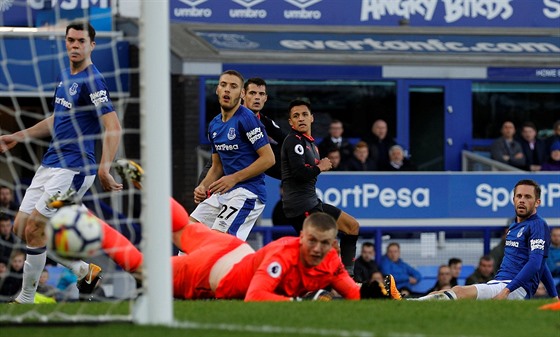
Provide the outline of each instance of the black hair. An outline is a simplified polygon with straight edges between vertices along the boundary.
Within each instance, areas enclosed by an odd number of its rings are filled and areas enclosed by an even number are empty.
[[[74,21],[70,23],[69,23],[66,28],[66,36],[68,35],[68,31],[71,29],[80,30],[87,30],[90,38],[93,43],[95,40],[96,32],[92,25],[89,22],[85,21]]]

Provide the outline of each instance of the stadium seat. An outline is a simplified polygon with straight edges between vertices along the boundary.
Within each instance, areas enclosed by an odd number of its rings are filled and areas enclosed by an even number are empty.
[[[471,265],[463,265],[461,271],[460,276],[459,274],[459,279],[465,279],[469,276],[475,271],[476,267],[477,266]]]
[[[422,265],[415,268],[421,273],[422,277],[421,281],[415,285],[414,284],[411,288],[412,293],[417,294],[425,294],[436,284],[437,280],[439,265]]]

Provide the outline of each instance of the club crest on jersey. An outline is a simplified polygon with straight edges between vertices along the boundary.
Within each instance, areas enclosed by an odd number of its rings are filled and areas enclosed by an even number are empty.
[[[73,96],[77,93],[77,89],[78,85],[76,82],[74,82],[69,89],[69,94]]]
[[[227,135],[228,140],[234,140],[236,137],[235,128],[230,128]]]
[[[525,227],[522,227],[517,234],[517,236],[518,238],[522,236],[524,231]]]
[[[278,278],[281,274],[282,273],[282,269],[281,265],[277,262],[273,262],[269,264],[267,268],[267,272],[269,275],[270,276],[274,278]]]
[[[297,144],[294,148],[295,153],[299,155],[303,155],[304,151],[304,149],[302,145],[301,144]]]

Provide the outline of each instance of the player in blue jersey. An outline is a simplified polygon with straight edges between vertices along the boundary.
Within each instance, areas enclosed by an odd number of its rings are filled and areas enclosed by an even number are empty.
[[[251,110],[241,105],[241,101],[244,95],[243,85],[244,81],[243,76],[235,70],[228,70],[221,74],[216,91],[221,109],[221,113],[210,122],[208,129],[208,135],[212,148],[212,165],[206,176],[194,191],[194,200],[198,205],[191,215],[191,221],[203,223],[213,229],[234,235],[243,240],[247,238],[255,222],[264,209],[266,198],[264,178],[264,172],[275,163],[274,154],[268,140],[268,136],[263,125]]]
[[[56,209],[49,207],[49,200],[70,190],[75,191],[75,197],[81,198],[92,185],[97,174],[104,191],[117,191],[122,189],[122,184],[116,182],[110,173],[110,169],[120,142],[121,132],[120,123],[111,101],[105,80],[91,60],[91,54],[95,47],[95,30],[88,22],[72,22],[66,28],[65,41],[70,67],[62,71],[57,80],[57,85],[52,103],[55,113],[29,128],[10,135],[0,136],[0,152],[4,152],[14,147],[18,142],[52,136],[52,140],[39,168],[26,192],[14,222],[14,230],[27,243],[27,256],[25,264],[22,290],[15,301],[21,303],[33,303],[39,278],[46,261],[46,248],[45,227],[47,220],[55,214]],[[60,261],[71,269],[80,279],[78,285],[82,293],[91,292],[100,276],[101,268],[93,264],[88,264],[82,261]],[[102,151],[101,162],[97,166],[94,149],[96,140],[102,139]]]
[[[435,292],[420,298],[419,300],[442,299],[460,299],[464,298],[477,299],[528,299],[534,295],[541,280],[544,284],[549,295],[558,301],[558,296],[551,273],[546,264],[550,242],[550,231],[546,221],[537,214],[537,209],[541,202],[541,188],[534,180],[521,180],[515,185],[513,199],[516,215],[514,222],[510,226],[506,237],[505,252],[504,257],[495,279],[486,283],[464,286],[456,286],[449,290]]]

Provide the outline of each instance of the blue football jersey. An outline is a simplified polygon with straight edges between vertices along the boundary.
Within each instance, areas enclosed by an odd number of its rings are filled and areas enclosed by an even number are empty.
[[[527,292],[527,297],[531,298],[537,290],[540,281],[546,267],[546,260],[550,244],[550,231],[546,221],[536,213],[524,221],[519,223],[514,222],[510,226],[506,238],[504,258],[495,279],[498,280],[513,280],[507,287],[512,291],[522,286]]]
[[[97,171],[94,149],[96,140],[100,139],[102,125],[100,119],[101,115],[114,111],[105,79],[93,64],[84,70],[74,75],[70,74],[70,69],[65,69],[59,76],[57,80],[58,84],[53,100],[54,112],[54,127],[52,140],[48,149],[43,158],[42,165],[49,167],[60,167],[78,170],[86,174],[93,174]]]
[[[223,122],[221,114],[217,115],[210,123],[208,129],[208,136],[212,146],[212,152],[216,153],[220,156],[225,176],[241,170],[252,164],[259,156],[256,151],[263,146],[269,143],[267,134],[263,125],[252,111],[243,106],[241,106],[227,122]],[[266,195],[264,179],[264,172],[254,177],[241,182],[234,186],[234,188],[242,187],[256,194],[264,204],[266,201]]]

